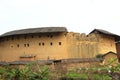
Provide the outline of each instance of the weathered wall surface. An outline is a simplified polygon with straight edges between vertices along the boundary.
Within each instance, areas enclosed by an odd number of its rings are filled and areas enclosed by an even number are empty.
[[[67,34],[67,38],[68,48],[69,57],[72,58],[86,58],[90,57],[89,58],[97,56],[95,55],[98,54],[98,42],[96,36],[94,34],[90,35],[89,36],[83,33],[82,34],[70,32],[70,33]]]
[[[106,35],[98,34],[93,34],[87,35],[83,33],[81,34],[72,32],[64,33],[59,33],[55,32],[57,33],[49,33],[31,34],[27,35],[11,36],[2,38],[2,39],[0,43],[0,61],[7,61],[24,60],[42,60],[53,59],[57,60],[59,59],[76,58],[91,58],[96,57],[97,54],[104,54],[110,51],[117,53],[116,52],[116,47],[114,37]]]
[[[104,54],[110,51],[117,53],[116,52],[116,46],[114,37],[106,35],[100,34],[98,34],[99,42],[98,46],[99,50],[98,48],[99,52],[99,54]]]
[[[56,59],[67,58],[68,56],[66,48],[66,40],[65,33],[46,33],[42,34],[37,34],[33,35],[35,34],[28,35],[12,36],[3,38],[2,42],[0,44],[0,60],[3,61],[7,61],[24,60],[31,59],[31,60],[48,59]],[[23,58],[20,58],[21,57]],[[31,58],[28,58],[29,57]]]

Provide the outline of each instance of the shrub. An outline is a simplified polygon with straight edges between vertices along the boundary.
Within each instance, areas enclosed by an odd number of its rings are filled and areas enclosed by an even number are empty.
[[[34,64],[31,65],[30,63],[28,66],[27,64],[24,68],[20,68],[19,66],[10,67],[12,66],[2,67],[0,69],[0,80],[48,80],[48,68],[45,66],[41,68],[40,68],[38,64],[37,63],[35,67],[35,63],[33,67],[32,65]],[[37,70],[34,70],[35,68]],[[34,66],[34,69],[33,68]]]

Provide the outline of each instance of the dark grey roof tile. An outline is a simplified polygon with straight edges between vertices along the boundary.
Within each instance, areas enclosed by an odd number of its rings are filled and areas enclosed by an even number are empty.
[[[1,37],[14,35],[27,34],[40,33],[44,33],[57,32],[67,32],[67,29],[64,27],[43,27],[41,28],[32,28],[26,29],[16,30],[5,33],[0,36]]]

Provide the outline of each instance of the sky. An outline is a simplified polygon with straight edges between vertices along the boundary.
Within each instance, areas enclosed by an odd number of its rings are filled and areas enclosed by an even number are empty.
[[[4,33],[15,30],[30,28],[45,27],[65,27],[68,29],[69,33],[70,31],[75,32],[84,33],[88,34],[90,32],[94,29],[101,29],[106,30],[115,34],[120,35],[120,28],[119,30],[120,24],[120,0],[0,0],[0,35],[2,35]]]

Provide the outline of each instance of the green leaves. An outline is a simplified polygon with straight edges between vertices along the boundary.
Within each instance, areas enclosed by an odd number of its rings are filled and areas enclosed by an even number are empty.
[[[109,64],[112,64],[114,60],[113,60],[108,63],[109,65],[106,65],[90,67],[84,68],[86,67],[76,68],[76,67],[72,69],[69,69],[65,70],[61,69],[61,72],[58,68],[53,70],[52,68],[51,70],[46,67],[48,66],[40,66],[40,65],[36,63],[32,63],[24,66],[9,66],[9,65],[2,67],[0,67],[0,80],[47,80],[51,79],[49,80],[57,79],[55,80],[62,78],[62,77],[64,78],[68,78],[68,80],[70,79],[85,80],[112,80],[110,79],[116,80],[120,80],[120,76],[119,78],[120,72],[120,63],[119,63],[114,66],[113,66]],[[64,74],[65,73],[67,74]]]
[[[28,65],[27,65],[21,68],[18,66],[10,67],[12,66],[2,67],[0,69],[0,80],[48,80],[48,68],[44,66],[45,67],[40,68],[39,65],[36,64],[36,67],[35,64],[30,64]],[[33,65],[35,66],[32,66]]]

